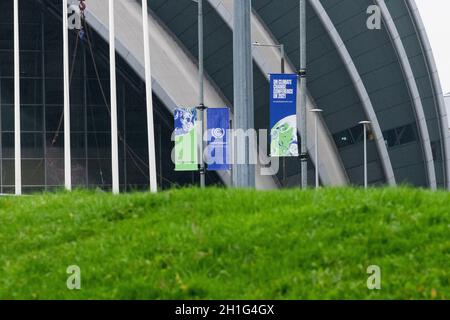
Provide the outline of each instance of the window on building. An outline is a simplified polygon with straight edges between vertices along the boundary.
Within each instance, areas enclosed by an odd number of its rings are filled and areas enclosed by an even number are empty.
[[[364,129],[362,125],[358,125],[351,128],[344,130],[333,135],[333,137],[338,148],[342,148],[355,144],[360,143],[363,141],[364,137]],[[368,133],[368,138],[369,136],[369,131]]]
[[[418,137],[417,131],[415,123],[410,124],[396,128],[385,131],[383,134],[386,144],[389,148],[397,146],[402,145],[416,141]]]

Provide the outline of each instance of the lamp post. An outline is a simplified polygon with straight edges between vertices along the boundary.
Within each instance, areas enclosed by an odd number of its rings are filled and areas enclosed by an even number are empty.
[[[280,57],[281,65],[280,69],[282,74],[286,73],[285,72],[285,49],[284,44],[262,44],[257,41],[251,44],[255,47],[265,47],[278,48],[280,51]],[[287,158],[283,157],[283,183],[287,182],[286,181],[286,159]]]
[[[204,141],[205,123],[205,110],[207,109],[204,104],[204,37],[203,14],[203,0],[191,0],[198,4],[198,61],[199,67],[199,103],[197,107],[199,118],[200,126],[200,164],[199,168],[200,178],[200,187],[205,189],[206,181],[206,168],[204,160],[203,153],[205,148]]]
[[[359,124],[363,125],[364,131],[363,129],[364,141],[364,188],[367,189],[368,187],[368,182],[367,163],[367,127],[372,123],[369,121],[360,121]]]
[[[301,150],[300,154],[301,168],[301,185],[302,189],[307,189],[307,163],[308,158],[307,149],[307,133],[306,104],[307,100],[306,91],[306,78],[307,74],[306,67],[307,63],[306,56],[306,46],[307,42],[306,35],[306,0],[299,0],[300,18],[299,17],[300,31],[300,67],[299,71],[300,83],[300,88],[299,92],[300,96],[299,103],[299,115],[297,116],[298,126],[301,131],[300,137],[301,141]]]
[[[315,160],[316,164],[315,169],[315,185],[317,190],[320,186],[319,171],[319,155],[318,151],[319,147],[318,140],[318,120],[319,114],[323,112],[323,110],[321,109],[313,109],[309,111],[313,113],[314,113],[315,117],[314,116],[315,134]]]

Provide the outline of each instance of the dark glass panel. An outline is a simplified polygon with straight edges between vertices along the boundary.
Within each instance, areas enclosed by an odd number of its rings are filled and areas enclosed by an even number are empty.
[[[37,158],[43,158],[44,156],[43,139],[42,133],[22,133],[21,136],[22,153],[22,157],[23,159],[30,158],[30,159]]]
[[[15,176],[15,164],[14,160],[2,160],[2,185],[5,186],[14,186]],[[5,192],[5,191],[6,190],[2,191]]]
[[[28,105],[21,107],[21,131],[43,131],[43,107],[39,105],[39,106]]]
[[[45,186],[45,171],[44,169],[45,161],[42,159],[38,160],[22,160],[22,182],[24,186]]]
[[[23,78],[22,77],[20,86],[21,98],[21,103],[22,105],[27,104],[42,104],[42,80],[40,79],[31,79]]]
[[[14,106],[12,105],[7,105],[3,104],[0,108],[1,112],[1,129],[3,132],[8,131],[14,131]]]
[[[2,133],[2,140],[1,138],[2,143],[1,145],[2,151],[2,155],[3,159],[7,158],[12,159],[14,159],[14,133],[13,133],[7,132],[9,133]]]

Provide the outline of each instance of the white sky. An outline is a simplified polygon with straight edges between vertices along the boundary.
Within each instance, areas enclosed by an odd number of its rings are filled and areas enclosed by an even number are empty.
[[[434,54],[441,81],[443,92],[446,93],[450,92],[450,0],[415,0],[419,9],[426,28],[427,32]]]

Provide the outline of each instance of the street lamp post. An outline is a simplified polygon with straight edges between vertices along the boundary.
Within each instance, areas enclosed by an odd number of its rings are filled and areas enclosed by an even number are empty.
[[[206,166],[204,160],[203,153],[205,148],[203,136],[205,131],[205,110],[207,109],[204,103],[204,37],[203,14],[203,0],[191,0],[198,4],[198,51],[199,85],[199,103],[197,107],[199,118],[200,126],[201,124],[200,131],[200,164],[199,168],[200,178],[200,187],[205,189],[206,183]]]
[[[307,143],[307,133],[306,104],[307,100],[306,91],[307,71],[306,46],[307,42],[306,35],[306,0],[299,0],[300,18],[299,17],[300,31],[300,67],[299,71],[300,83],[299,116],[297,117],[300,130],[301,154],[300,152],[301,170],[301,185],[302,189],[307,189],[307,168],[308,164]]]
[[[284,44],[262,44],[258,42],[255,42],[251,44],[255,47],[267,47],[278,48],[280,51],[280,57],[281,65],[280,69],[282,74],[285,74],[285,59],[286,61],[285,54],[285,49]],[[283,183],[287,182],[286,181],[286,159],[287,158],[283,157]]]
[[[204,80],[205,76],[204,75],[204,50],[203,27],[203,0],[193,0],[191,1],[197,3],[198,7],[198,13],[197,17],[198,25],[198,62],[199,94],[198,92],[199,100],[197,107],[200,125],[200,166],[199,170],[200,174],[200,188],[205,188],[206,184],[206,167],[205,162],[203,158],[203,152],[205,149],[205,145],[203,139],[203,135],[205,131],[205,111],[207,108],[205,105]]]
[[[205,188],[206,184],[206,168],[203,156],[204,148],[204,137],[203,137],[205,129],[205,112],[206,108],[204,104],[204,41],[203,10],[203,0],[197,0],[198,4],[198,30],[199,64],[199,104],[200,118],[201,128],[200,133],[201,141],[200,164],[200,184],[201,188]]]
[[[368,181],[367,162],[367,128],[370,124],[372,122],[368,121],[360,121],[359,124],[363,125],[364,145],[364,188],[367,189],[368,187]]]
[[[319,155],[318,151],[319,147],[318,138],[318,120],[319,114],[324,111],[321,109],[313,109],[309,111],[313,113],[314,113],[315,117],[314,116],[315,128],[315,160],[316,164],[315,169],[315,184],[317,190],[320,187],[319,170]]]

